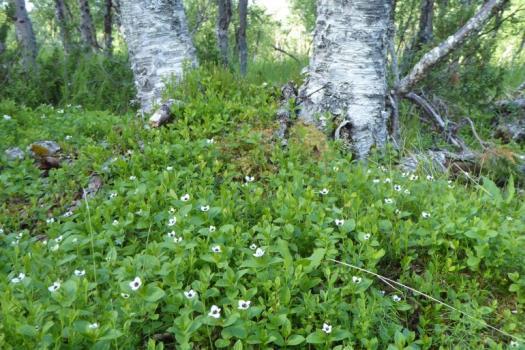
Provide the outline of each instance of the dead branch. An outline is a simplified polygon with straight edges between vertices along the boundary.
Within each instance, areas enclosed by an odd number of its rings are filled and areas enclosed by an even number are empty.
[[[300,63],[300,60],[294,55],[281,48],[277,46],[273,45],[273,49],[286,55],[290,57],[296,61],[296,62]]]
[[[488,0],[476,14],[462,27],[455,33],[447,38],[445,41],[425,54],[413,68],[409,74],[402,79],[395,89],[400,94],[405,94],[409,93],[410,89],[424,77],[428,70],[457,48],[465,41],[468,36],[479,31],[488,19],[494,14],[494,10],[503,4],[508,0]]]
[[[488,143],[482,140],[476,130],[475,126],[473,122],[469,117],[465,117],[464,120],[468,122],[470,125],[472,133],[483,149],[484,150],[488,149],[487,148]]]
[[[281,99],[279,108],[277,112],[277,118],[279,122],[279,128],[276,135],[281,141],[281,143],[284,147],[287,143],[287,132],[290,125],[292,121],[292,113],[295,112],[297,96],[298,92],[293,82],[289,82],[281,88]]]

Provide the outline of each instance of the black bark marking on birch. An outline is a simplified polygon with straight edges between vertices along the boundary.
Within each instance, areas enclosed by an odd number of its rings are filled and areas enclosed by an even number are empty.
[[[229,43],[228,34],[232,15],[231,0],[218,0],[218,7],[217,30],[217,37],[218,43],[221,62],[224,66],[228,66],[229,62]]]
[[[239,0],[238,8],[239,16],[239,25],[237,37],[240,62],[240,72],[243,76],[247,74],[248,55],[248,51],[246,35],[247,23],[248,0]]]

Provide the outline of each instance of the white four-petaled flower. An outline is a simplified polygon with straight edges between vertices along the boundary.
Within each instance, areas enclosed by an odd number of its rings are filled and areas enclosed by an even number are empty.
[[[176,217],[171,217],[173,218],[170,218],[168,222],[168,226],[171,227],[175,225],[177,221]]]
[[[112,192],[110,195],[110,199],[116,198],[118,195],[118,193],[116,192]]]
[[[53,293],[54,292],[58,290],[61,286],[61,283],[59,281],[55,281],[52,285],[48,287],[48,290]]]
[[[343,226],[345,224],[345,220],[343,219],[335,219],[335,225],[338,226]]]
[[[138,290],[141,287],[142,283],[141,279],[138,276],[134,278],[134,280],[129,283],[130,288],[134,291]]]
[[[170,231],[172,232],[168,232],[167,236],[170,238],[175,238],[176,236],[176,232],[174,231]]]
[[[394,190],[398,192],[402,190],[402,187],[399,185],[394,185]]]
[[[250,307],[251,301],[239,300],[238,303],[238,309],[241,310],[246,310]]]
[[[262,249],[261,248],[257,248],[254,254],[253,255],[253,256],[258,258],[263,256],[265,253],[266,252]]]
[[[401,297],[398,296],[398,295],[394,295],[393,294],[392,299],[394,302],[399,302],[401,301]]]
[[[99,324],[95,322],[96,323],[92,323],[88,325],[88,328],[92,330],[97,329],[99,328]]]
[[[118,226],[119,225],[119,221],[118,220],[114,220],[112,224],[114,225],[112,226]]]
[[[214,144],[214,142],[215,142],[213,138],[209,139],[206,140],[207,144]]]
[[[353,283],[357,284],[361,283],[362,279],[362,278],[357,276],[353,276],[352,279]]]
[[[220,314],[221,310],[218,306],[214,305],[212,305],[212,306],[209,313],[208,312],[208,316],[212,317],[217,319],[220,318]]]
[[[165,169],[168,171],[172,171],[173,169],[173,167],[171,166],[169,166]]]
[[[422,217],[426,219],[431,217],[431,214],[428,212],[423,211],[422,214],[421,212]]]
[[[434,179],[435,178],[431,175],[427,175],[426,179],[429,181],[433,181]]]
[[[364,233],[363,239],[365,240],[369,240],[371,238],[371,234],[369,233],[365,234]]]
[[[23,273],[19,273],[19,275],[18,276],[11,279],[11,283],[16,284],[21,282],[25,279],[26,275]]]
[[[411,180],[409,181],[414,181],[418,180],[419,177],[418,176],[413,174],[414,175],[411,175],[409,179]]]
[[[131,296],[129,294],[125,293],[121,293],[121,297],[125,299],[127,299]]]
[[[216,246],[212,246],[211,251],[212,249],[212,252],[216,253],[220,253],[221,251],[221,247],[218,245],[214,245]]]
[[[384,201],[386,204],[392,204],[394,202],[393,199],[389,198],[385,198]]]
[[[131,181],[133,181],[137,179],[137,177],[135,176],[130,176],[129,179]]]
[[[197,293],[192,289],[188,290],[190,291],[186,291],[185,290],[184,295],[187,299],[192,299],[196,297]]]
[[[511,340],[509,346],[512,348],[517,348],[519,347],[519,343],[518,342],[513,340],[512,342]]]
[[[249,183],[253,182],[255,181],[255,177],[247,175],[246,177],[245,175],[245,181]]]
[[[257,245],[255,244],[251,244],[249,248],[252,250],[256,250],[257,249]]]
[[[326,333],[326,334],[330,334],[332,331],[332,326],[326,323],[324,323],[322,329],[322,331]]]
[[[80,277],[84,276],[86,272],[84,271],[86,270],[80,270],[76,269],[74,272],[75,276]]]
[[[49,224],[51,224],[55,222],[55,219],[53,218],[48,218],[47,220],[46,218],[46,223]]]
[[[322,195],[327,195],[329,192],[330,191],[326,188],[323,188],[319,193]]]
[[[210,207],[211,206],[207,205],[205,206],[201,206],[201,208],[200,208],[202,212],[206,212],[209,211]]]
[[[389,178],[385,178],[384,183],[386,184],[391,183],[391,179]]]
[[[212,225],[209,227],[209,232],[215,232],[216,231],[216,227]]]
[[[182,199],[180,200],[184,202],[189,201],[190,197],[190,195],[188,194],[183,195],[180,199]]]
[[[376,179],[378,178],[374,179],[371,181],[375,184],[376,184],[380,183],[380,179]]]

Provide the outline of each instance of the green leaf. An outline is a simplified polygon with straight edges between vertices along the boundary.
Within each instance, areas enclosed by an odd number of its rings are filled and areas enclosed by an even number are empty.
[[[26,324],[22,325],[23,326],[18,327],[17,331],[19,334],[31,337],[35,337],[38,334],[34,326]]]
[[[161,299],[165,296],[165,292],[160,288],[154,285],[149,285],[146,287],[145,296],[145,300],[149,302],[156,302]]]
[[[506,204],[510,204],[514,198],[516,192],[515,187],[514,179],[512,175],[511,175],[509,180],[507,184],[506,195],[505,202]]]
[[[502,194],[501,191],[495,183],[491,180],[485,177],[483,177],[483,184],[482,188],[489,194],[491,199],[497,204],[500,204],[503,200]]]
[[[306,340],[305,337],[304,337],[300,335],[292,335],[287,339],[286,344],[290,346],[294,346],[298,345],[302,343]]]
[[[114,329],[111,329],[107,331],[99,340],[111,340],[116,339],[122,336],[123,334],[123,333],[119,331]]]
[[[224,328],[221,334],[224,338],[228,338],[235,337],[240,339],[244,339],[247,337],[248,333],[245,326],[241,324],[242,325],[235,325],[230,327]]]
[[[312,344],[320,344],[325,343],[326,339],[324,335],[319,331],[315,331],[307,336],[306,341],[307,343]]]
[[[305,267],[304,272],[308,273],[312,271],[318,267],[321,263],[325,255],[326,251],[326,249],[320,248],[316,248],[313,253],[308,259],[310,261],[309,265]]]

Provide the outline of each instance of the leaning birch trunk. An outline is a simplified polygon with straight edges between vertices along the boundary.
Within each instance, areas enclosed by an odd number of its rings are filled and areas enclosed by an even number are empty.
[[[239,26],[237,36],[240,64],[240,72],[244,77],[247,73],[248,49],[246,36],[247,22],[248,0],[239,0],[238,8],[239,16]]]
[[[508,0],[488,0],[474,16],[462,27],[455,33],[447,38],[445,41],[425,54],[413,68],[408,75],[403,78],[396,87],[397,94],[404,95],[410,92],[410,89],[420,81],[430,69],[463,43],[470,35],[479,31],[490,17],[494,14],[494,10],[506,2]]]
[[[217,37],[219,49],[220,54],[221,62],[224,66],[228,66],[229,48],[229,41],[228,34],[232,13],[231,4],[231,0],[218,0],[218,10],[217,33]]]
[[[67,54],[71,52],[71,43],[68,26],[66,18],[66,8],[64,0],[55,0],[55,13],[56,19],[60,32],[61,39],[65,53]]]
[[[79,6],[81,17],[81,24],[80,26],[81,36],[85,46],[86,47],[94,50],[98,49],[98,44],[96,38],[96,32],[93,23],[88,0],[79,0]]]
[[[389,27],[391,23],[391,0],[319,0],[316,26],[313,45],[313,52],[304,85],[300,89],[299,98],[302,104],[300,117],[304,122],[317,124],[317,118],[326,113],[341,119],[345,128],[349,131],[350,142],[354,152],[358,158],[365,158],[374,145],[380,148],[385,145],[387,137],[387,114],[385,110],[385,99],[387,90],[386,71],[386,58]]]
[[[28,70],[36,66],[36,59],[38,51],[36,40],[31,21],[26,8],[25,0],[10,0],[15,9],[15,26],[16,36],[22,52],[22,61],[25,69]]]
[[[165,84],[165,80],[174,77],[178,79],[182,77],[185,64],[189,63],[192,67],[197,65],[195,50],[188,30],[184,8],[181,0],[120,0],[120,14],[123,31],[128,47],[132,68],[134,73],[137,92],[143,111],[147,113],[151,112],[153,105],[160,102]]]

